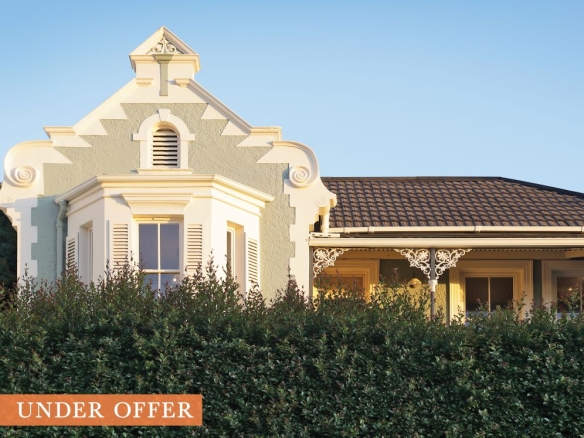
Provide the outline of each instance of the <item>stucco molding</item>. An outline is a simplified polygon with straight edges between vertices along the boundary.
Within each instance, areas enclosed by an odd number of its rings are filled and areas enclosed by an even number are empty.
[[[288,164],[288,171],[284,181],[284,194],[289,195],[290,204],[295,210],[295,221],[290,226],[290,240],[295,244],[295,254],[290,260],[290,269],[300,287],[304,289],[306,294],[309,294],[311,281],[310,266],[311,261],[308,243],[310,226],[322,216],[326,218],[330,210],[336,203],[336,196],[326,188],[320,179],[318,161],[312,149],[302,143],[287,141],[273,141],[271,149],[256,162],[261,164],[276,163]],[[343,248],[343,245],[337,245],[336,248]]]
[[[264,208],[265,204],[274,200],[273,196],[220,175],[205,174],[191,175],[164,173],[154,173],[150,174],[138,174],[104,175],[93,177],[57,197],[54,202],[58,204],[63,201],[71,201],[81,199],[87,194],[94,193],[96,188],[111,189],[115,192],[124,193],[179,193],[183,194],[187,193],[191,196],[199,196],[216,197],[222,193],[256,208]]]
[[[0,193],[0,207],[7,215],[11,221],[13,227],[18,231],[17,239],[18,253],[18,276],[23,276],[26,268],[31,276],[37,276],[37,261],[32,259],[32,245],[37,243],[37,226],[32,226],[32,209],[37,207],[39,196],[44,194],[44,164],[71,164],[69,160],[53,147],[53,142],[49,140],[42,141],[30,141],[17,144],[8,151],[4,159],[4,180]]]
[[[191,79],[188,84],[188,88],[204,100],[213,108],[214,112],[212,117],[217,117],[215,113],[218,113],[231,122],[239,129],[247,134],[251,133],[252,126],[249,124],[227,106],[199,84],[195,81]],[[206,110],[202,118],[205,119],[207,118],[212,119],[208,116],[205,116]]]

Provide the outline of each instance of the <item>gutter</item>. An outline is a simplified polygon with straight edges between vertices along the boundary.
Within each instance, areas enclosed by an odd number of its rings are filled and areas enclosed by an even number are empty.
[[[309,237],[309,247],[336,248],[386,248],[390,249],[401,248],[543,248],[576,248],[584,248],[584,236],[582,237],[558,237],[494,238],[471,238],[467,237],[459,238],[414,237],[374,238],[352,237],[348,238],[334,237]]]
[[[64,247],[65,243],[64,230],[68,201],[63,200],[59,202],[60,209],[57,218],[56,226],[57,238],[57,249],[56,247],[57,257],[56,278],[59,278],[62,274],[64,270]]]

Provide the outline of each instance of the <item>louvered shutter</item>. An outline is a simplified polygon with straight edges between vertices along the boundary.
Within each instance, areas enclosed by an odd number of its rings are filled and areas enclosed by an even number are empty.
[[[67,239],[66,262],[66,269],[68,270],[77,268],[77,261],[76,238],[72,237]]]
[[[113,269],[124,267],[128,262],[129,244],[129,229],[128,224],[113,224],[112,229],[112,253],[111,258]]]
[[[259,254],[258,241],[254,239],[248,238],[247,241],[247,264],[246,262],[247,270],[247,276],[248,288],[252,287],[255,284],[259,284]]]
[[[178,135],[172,128],[162,127],[152,133],[152,167],[178,167]]]
[[[188,224],[187,227],[187,272],[190,273],[194,272],[202,264],[203,248],[203,232],[201,224]]]

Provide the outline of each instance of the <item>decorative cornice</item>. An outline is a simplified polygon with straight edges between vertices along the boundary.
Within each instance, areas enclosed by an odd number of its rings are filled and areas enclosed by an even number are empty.
[[[62,201],[70,201],[97,186],[108,188],[114,187],[125,188],[148,188],[153,190],[163,188],[172,189],[206,187],[212,187],[232,195],[238,195],[248,202],[258,201],[262,203],[270,202],[274,200],[273,196],[220,175],[212,174],[185,174],[181,172],[148,172],[144,174],[101,175],[89,179],[68,191],[58,196],[55,200],[57,204]]]
[[[135,80],[137,85],[141,87],[143,87],[150,86],[153,82],[153,78],[136,78]]]
[[[339,256],[348,251],[348,248],[318,248],[314,250],[313,259],[313,277],[315,277],[321,273],[324,269],[328,267],[333,266]]]
[[[271,126],[269,127],[252,127],[250,133],[250,135],[274,135],[276,141],[281,141],[282,135],[282,131],[281,127],[275,126]]]
[[[189,78],[175,78],[175,83],[181,87],[186,88],[190,82],[192,80]]]
[[[43,128],[46,133],[48,137],[52,139],[55,136],[72,136],[76,135],[76,131],[73,127],[63,126],[45,126]]]

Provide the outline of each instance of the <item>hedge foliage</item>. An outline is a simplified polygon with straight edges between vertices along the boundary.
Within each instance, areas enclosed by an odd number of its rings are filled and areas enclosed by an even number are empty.
[[[580,316],[557,319],[554,310],[536,309],[522,321],[514,311],[505,310],[448,325],[426,318],[426,302],[413,302],[404,288],[385,284],[368,303],[352,289],[323,293],[311,304],[292,282],[269,304],[253,289],[243,302],[232,278],[223,279],[211,265],[158,298],[143,282],[142,276],[129,269],[119,274],[110,274],[100,283],[86,286],[70,273],[54,284],[34,284],[26,278],[13,307],[0,313],[0,393],[202,393],[203,397],[203,427],[84,427],[67,428],[31,427],[0,428],[0,436],[158,436],[206,436],[333,437],[374,436],[402,437],[431,436],[458,437],[487,436],[523,437],[584,436],[584,320]]]

